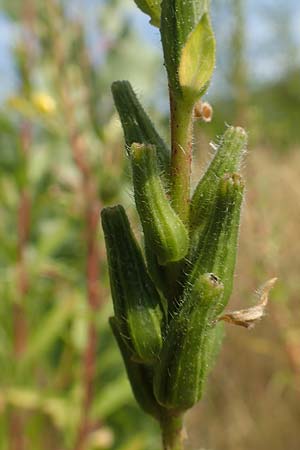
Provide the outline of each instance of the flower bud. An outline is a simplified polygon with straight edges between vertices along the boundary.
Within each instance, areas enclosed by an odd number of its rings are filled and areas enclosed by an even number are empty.
[[[128,347],[124,342],[121,332],[120,332],[116,318],[112,317],[108,319],[124,361],[128,378],[134,395],[137,402],[145,412],[155,417],[159,417],[159,411],[160,407],[155,398],[153,393],[152,382],[152,377],[151,370],[145,365],[135,362],[131,353]]]
[[[170,262],[174,262],[179,261],[184,258],[187,253],[189,244],[188,233],[183,223],[173,209],[167,197],[161,182],[158,172],[156,160],[156,151],[154,146],[149,145],[133,144],[131,148],[131,156],[133,179],[135,202],[143,228],[145,238],[151,245],[160,265],[165,265]]]
[[[212,334],[215,326],[216,312],[216,306],[223,294],[223,283],[213,274],[207,273],[200,276],[194,284],[193,288],[185,293],[183,303],[181,307],[170,323],[168,331],[161,354],[159,365],[155,373],[154,386],[154,392],[158,402],[168,408],[184,411],[192,407],[201,397],[209,363],[211,358],[212,345],[207,345],[212,339]]]
[[[218,307],[219,312],[222,311],[228,302],[232,289],[236,258],[239,229],[241,207],[243,199],[244,187],[244,183],[241,176],[237,174],[226,174],[220,181],[213,213],[211,215],[204,237],[198,244],[197,257],[190,274],[187,283],[192,286],[201,274],[208,272],[212,272],[221,279],[224,285],[224,292],[222,301]]]
[[[111,87],[115,105],[118,111],[124,132],[126,146],[130,149],[130,146],[134,143],[152,144],[156,146],[158,162],[160,169],[164,172],[169,173],[170,167],[170,152],[166,145],[155,129],[154,126],[138,100],[129,82],[127,81],[115,81]]]
[[[224,134],[221,140],[214,158],[210,164],[206,172],[198,184],[196,188],[191,201],[190,216],[190,226],[192,230],[205,226],[211,214],[215,200],[219,180],[227,173],[238,172],[247,142],[247,134],[241,127],[229,127]]]
[[[129,222],[124,209],[121,205],[103,209],[101,215],[107,253],[111,289],[115,315],[120,328],[121,334],[137,360],[150,364],[157,360],[162,344],[161,324],[163,319],[163,309],[160,297],[146,269],[143,257],[137,242],[131,230]]]

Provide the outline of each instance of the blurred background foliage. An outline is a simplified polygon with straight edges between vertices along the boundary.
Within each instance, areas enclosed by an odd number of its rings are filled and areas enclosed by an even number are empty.
[[[117,79],[129,79],[163,134],[168,124],[167,93],[158,31],[150,27],[145,16],[136,9],[133,0],[22,0],[1,0],[0,23],[0,315],[0,450],[95,450],[99,449],[152,450],[159,448],[159,432],[152,419],[141,414],[132,397],[119,354],[107,324],[111,309],[104,248],[98,220],[101,206],[121,202],[127,206],[136,228],[122,134],[110,94],[110,83]],[[250,150],[245,169],[248,191],[244,212],[236,284],[231,307],[249,305],[255,289],[267,279],[279,275],[279,282],[273,293],[267,316],[253,332],[228,327],[223,353],[213,374],[204,399],[188,416],[188,448],[214,450],[299,449],[300,359],[299,300],[300,244],[298,240],[300,220],[300,130],[299,126],[300,96],[300,7],[297,1],[212,0],[213,17],[218,43],[218,61],[216,75],[206,98],[213,106],[214,117],[211,123],[196,122],[197,135],[195,141],[196,178],[210,155],[209,143],[222,133],[226,124],[243,125],[249,130]]]

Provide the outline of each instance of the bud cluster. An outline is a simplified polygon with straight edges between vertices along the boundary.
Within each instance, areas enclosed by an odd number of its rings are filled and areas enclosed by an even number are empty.
[[[193,406],[200,398],[214,349],[215,334],[220,326],[216,321],[228,302],[232,290],[241,207],[243,198],[244,184],[238,170],[246,143],[246,134],[242,129],[232,127],[227,130],[211,163],[195,190],[191,203],[190,226],[186,227],[175,212],[159,174],[156,146],[148,143],[133,143],[129,150],[132,172],[135,202],[143,230],[145,249],[145,257],[132,231],[123,206],[102,209],[102,221],[107,251],[112,296],[115,316],[110,322],[122,353],[136,399],[145,411],[157,414],[161,407],[179,411],[183,411]],[[171,280],[177,287],[175,297],[169,286]],[[198,218],[199,210],[203,211]]]
[[[198,402],[221,341],[224,322],[236,319],[234,314],[221,316],[232,292],[238,240],[240,217],[244,193],[244,182],[240,173],[241,164],[247,143],[247,135],[241,127],[228,127],[220,140],[213,157],[191,196],[189,192],[190,163],[189,146],[194,112],[198,108],[211,77],[215,59],[215,43],[209,17],[207,0],[163,0],[161,5],[155,1],[135,1],[150,16],[153,24],[160,26],[166,68],[168,73],[171,107],[172,153],[159,135],[128,82],[120,81],[113,83],[112,92],[124,131],[127,152],[131,166],[135,204],[143,232],[143,251],[133,233],[122,205],[102,210],[102,223],[106,245],[114,313],[110,323],[123,358],[136,400],[144,411],[156,417],[166,429],[164,441],[171,441],[166,424],[166,417],[178,416]],[[167,448],[179,448],[170,444]],[[255,310],[256,320],[260,314]]]

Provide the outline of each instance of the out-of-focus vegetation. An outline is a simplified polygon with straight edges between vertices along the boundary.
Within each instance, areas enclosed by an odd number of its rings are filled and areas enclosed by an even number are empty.
[[[110,2],[94,9],[96,24],[102,32],[96,35],[95,62],[87,42],[90,37],[80,16],[73,14],[71,3],[27,1],[5,3],[7,18],[16,28],[16,39],[12,49],[18,81],[16,92],[2,105],[0,142],[1,226],[0,240],[1,292],[0,359],[1,365],[0,418],[0,449],[61,449],[142,448],[150,446],[155,437],[151,427],[137,412],[115,343],[108,328],[107,319],[110,313],[102,239],[99,231],[99,215],[101,207],[117,198],[128,197],[120,128],[115,119],[109,90],[111,77],[116,78],[118,65],[127,66],[124,76],[130,73],[130,61],[142,49],[128,23],[120,20],[119,2]],[[143,60],[150,67],[146,77],[141,73],[134,78],[145,84],[151,71],[151,54]]]
[[[121,201],[131,207],[131,196],[120,128],[113,108],[109,86],[114,79],[129,78],[149,105],[164,103],[156,96],[160,85],[161,62],[149,42],[142,42],[132,18],[130,0],[64,2],[33,0],[14,1],[2,0],[1,12],[14,31],[11,47],[17,81],[16,89],[0,110],[0,449],[26,450],[79,450],[108,449],[149,450],[158,448],[159,436],[154,421],[141,415],[133,400],[117,349],[107,325],[110,306],[104,248],[98,220],[101,206]],[[293,35],[287,32],[293,14],[281,14],[280,5],[268,18],[274,25],[274,39],[278,41],[279,29],[285,39],[280,50],[289,64],[270,80],[252,80],[256,56],[249,55],[248,46],[256,31],[248,22],[249,2],[214,0],[219,7],[215,20],[217,33],[229,13],[230,23],[225,39],[218,39],[219,55],[227,43],[226,57],[220,64],[226,86],[207,95],[214,108],[214,120],[209,124],[197,123],[198,137],[195,143],[195,157],[205,165],[209,140],[224,129],[225,123],[241,124],[249,130],[251,143],[247,177],[249,188],[245,207],[238,272],[240,282],[231,305],[243,307],[249,300],[244,296],[267,278],[279,276],[267,316],[248,340],[247,331],[229,330],[224,353],[212,376],[213,382],[202,403],[190,413],[188,424],[189,447],[221,450],[299,449],[300,361],[299,300],[300,246],[298,236],[300,217],[300,133],[298,122],[300,108],[299,51],[293,44]],[[161,112],[161,125],[169,119]]]

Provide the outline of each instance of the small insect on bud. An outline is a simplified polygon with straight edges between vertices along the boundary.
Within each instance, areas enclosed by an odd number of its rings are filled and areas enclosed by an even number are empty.
[[[200,119],[207,123],[211,122],[213,115],[213,109],[211,105],[207,102],[203,102],[200,100],[195,104],[194,111],[194,118],[196,119]]]

